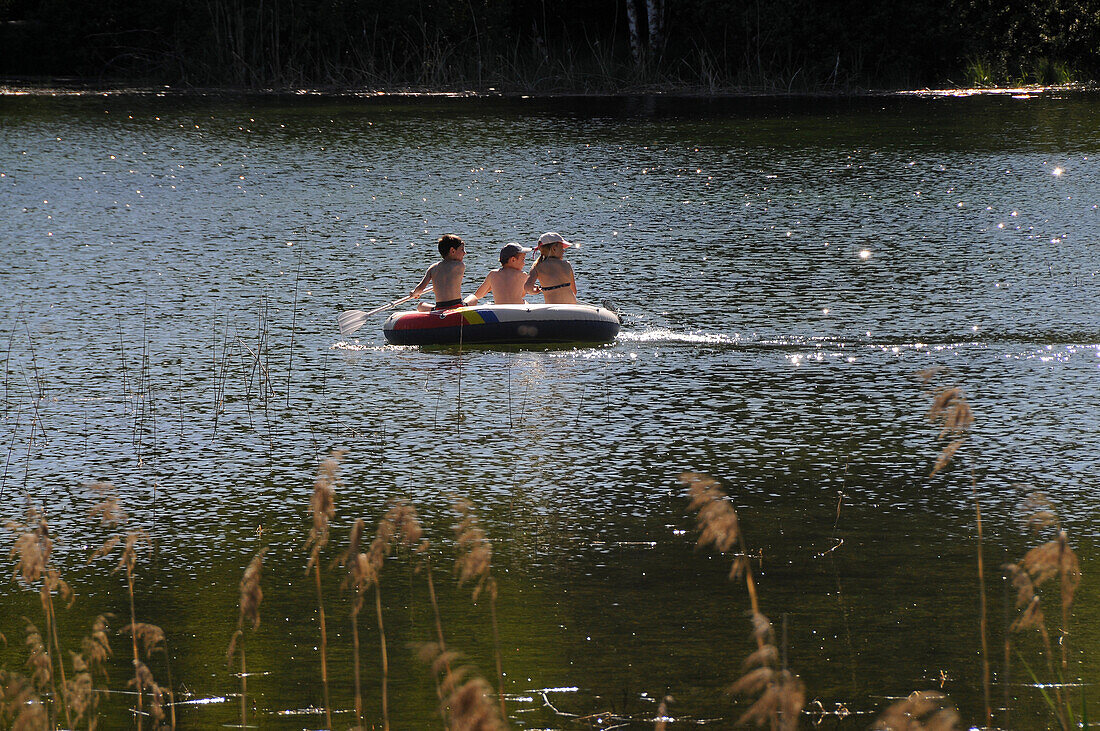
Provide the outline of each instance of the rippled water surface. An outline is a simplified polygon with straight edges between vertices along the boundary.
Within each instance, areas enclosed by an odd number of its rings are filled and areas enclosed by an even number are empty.
[[[85,561],[107,534],[89,515],[92,481],[110,481],[154,545],[137,562],[136,615],[165,629],[181,726],[239,724],[239,681],[224,656],[237,622],[238,579],[253,553],[266,545],[262,626],[247,634],[250,720],[270,729],[323,726],[315,585],[304,575],[309,497],[321,458],[344,447],[328,562],[343,550],[356,517],[374,525],[391,497],[414,501],[428,531],[446,641],[495,683],[489,606],[454,583],[453,498],[470,498],[491,541],[510,722],[518,728],[651,727],[663,695],[679,723],[730,727],[748,704],[722,694],[751,650],[745,586],[727,581],[729,560],[695,548],[694,526],[678,475],[688,469],[720,479],[739,512],[765,612],[781,628],[787,662],[806,682],[810,716],[836,727],[863,728],[897,696],[941,686],[971,723],[983,722],[974,494],[982,506],[996,709],[1010,696],[1015,727],[1044,727],[1050,719],[1022,667],[1002,668],[1006,591],[998,568],[1038,540],[1020,527],[1022,497],[1037,488],[1054,500],[1085,574],[1068,636],[1070,672],[1093,694],[1095,631],[1100,379],[1099,112],[1094,94],[1050,92],[1026,95],[820,100],[519,100],[153,96],[0,96],[0,291],[4,366],[0,519],[16,520],[30,504],[48,513],[57,563],[78,597],[59,617],[62,645],[74,649],[97,613],[114,612],[114,631],[130,621],[125,582],[110,560]],[[466,292],[474,289],[509,240],[528,244],[550,229],[580,244],[569,252],[583,300],[614,300],[625,320],[616,342],[596,348],[407,349],[386,346],[379,316],[348,340],[335,327],[339,307],[371,309],[406,293],[436,257],[434,239],[451,231],[468,241]],[[436,637],[425,581],[412,556],[394,555],[382,576],[394,728],[434,728],[435,685],[409,646]],[[972,435],[948,471],[928,477],[942,444],[926,416],[931,400],[917,373],[939,365],[965,390],[976,416]],[[324,576],[335,727],[354,726],[349,607],[334,569]],[[23,616],[44,623],[35,593],[13,581],[0,594],[1,659],[10,670],[23,666]],[[372,602],[362,616],[365,711],[381,720],[379,644]],[[123,691],[129,640],[116,637],[112,687]],[[112,725],[122,724],[131,698],[114,692],[101,705]],[[1030,635],[1020,641],[1033,667],[1045,666]],[[168,668],[159,657],[150,666],[166,686]]]

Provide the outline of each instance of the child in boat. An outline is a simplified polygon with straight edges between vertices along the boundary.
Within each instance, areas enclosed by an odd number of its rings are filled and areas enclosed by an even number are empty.
[[[434,307],[426,303],[419,303],[417,309],[423,311],[448,309],[462,306],[461,288],[465,267],[463,260],[466,252],[464,241],[456,235],[446,234],[438,239],[437,244],[442,260],[429,267],[418,285],[410,291],[411,298],[419,298],[431,284],[436,300]]]
[[[539,253],[539,257],[531,269],[525,284],[525,292],[530,293],[543,293],[546,304],[575,304],[577,290],[574,273],[570,264],[563,259],[564,249],[573,245],[556,232],[547,232],[540,237],[535,248]]]
[[[523,247],[515,243],[510,243],[502,248],[499,256],[501,267],[490,272],[475,293],[465,298],[465,304],[472,305],[492,292],[494,304],[524,304],[525,285],[527,280],[527,273],[523,270],[526,254],[533,250],[528,247]]]

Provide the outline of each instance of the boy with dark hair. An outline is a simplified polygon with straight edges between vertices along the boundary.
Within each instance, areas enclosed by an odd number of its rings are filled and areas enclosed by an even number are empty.
[[[463,260],[465,253],[465,244],[461,238],[452,234],[446,234],[437,239],[438,249],[442,259],[429,267],[420,282],[410,293],[411,298],[419,298],[431,284],[436,300],[434,307],[426,303],[418,303],[418,311],[441,310],[462,306],[461,288],[465,267]]]

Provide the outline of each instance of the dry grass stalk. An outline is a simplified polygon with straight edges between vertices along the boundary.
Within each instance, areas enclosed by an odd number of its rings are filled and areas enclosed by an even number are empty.
[[[668,717],[668,705],[674,702],[672,696],[666,695],[659,703],[655,725],[655,731],[666,731],[668,721],[673,720]]]
[[[459,656],[455,653],[442,649],[437,643],[428,643],[419,647],[418,654],[421,660],[430,666],[432,672],[438,679],[443,698],[440,708],[441,715],[446,718],[449,709],[450,717],[448,728],[452,731],[502,731],[508,727],[491,699],[493,690],[489,683],[479,676],[468,666],[461,666],[451,669]]]
[[[149,536],[140,527],[121,533],[129,519],[125,511],[121,508],[115,488],[110,483],[98,482],[89,486],[99,497],[99,501],[88,511],[91,516],[99,519],[101,525],[113,532],[95,552],[89,557],[89,561],[108,556],[121,544],[122,550],[113,572],[124,571],[127,583],[131,624],[127,626],[131,629],[141,626],[136,619],[135,596],[135,572],[138,555],[150,542]],[[138,679],[137,670],[141,664],[138,646],[139,632],[131,631],[132,662],[135,669],[135,676],[129,683],[137,688],[136,718],[138,731],[142,728],[145,684]]]
[[[319,613],[318,611],[321,639],[320,651],[322,683],[327,727],[332,729],[332,717],[327,669],[327,635],[320,570],[320,553],[329,542],[330,524],[335,514],[335,488],[338,483],[338,473],[339,463],[347,450],[336,449],[321,463],[310,502],[312,525],[306,545],[310,553],[306,569],[307,575],[311,567],[314,571]]]
[[[149,542],[146,534],[140,528],[128,533],[125,537],[121,556],[114,571],[125,570],[128,590],[131,623],[130,627],[137,626],[135,600],[135,582],[134,573],[138,553],[142,547]],[[137,697],[137,729],[141,731],[144,699],[143,694],[144,685],[139,682],[135,684],[138,690]],[[131,632],[131,646],[135,671],[141,665],[138,650],[138,636],[136,632]]]
[[[973,413],[962,389],[956,386],[941,386],[933,389],[933,402],[928,413],[929,420],[941,427],[937,439],[942,440],[950,440],[946,447],[942,450],[933,467],[930,476],[934,476],[948,465],[966,440],[973,422]],[[930,369],[920,373],[925,384],[930,385],[932,381],[942,373],[943,369]]]
[[[940,425],[939,440],[950,440],[938,456],[929,477],[934,476],[949,465],[968,438],[974,419],[972,410],[962,389],[957,386],[938,386],[933,389],[933,402],[928,413],[929,420]],[[972,469],[971,476],[971,489],[975,507],[977,534],[977,568],[979,583],[979,631],[980,635],[983,681],[983,694],[986,716],[986,727],[992,727],[991,678],[988,643],[987,595],[984,573],[983,530],[980,503]],[[947,369],[929,369],[920,374],[925,384],[929,386]]]
[[[88,665],[80,653],[70,653],[74,672],[74,677],[68,683],[66,695],[75,724],[74,728],[84,722],[88,729],[93,729],[99,724],[95,714],[98,703],[98,698],[95,692],[92,675]]]
[[[238,623],[227,650],[227,665],[231,663],[239,642],[241,690],[241,728],[247,728],[247,678],[246,657],[243,639],[244,635],[243,628],[246,620],[251,624],[254,632],[260,625],[259,607],[264,596],[260,585],[262,573],[262,560],[267,550],[266,546],[256,554],[246,568],[239,585],[240,594]]]
[[[1072,606],[1081,578],[1079,559],[1069,543],[1066,531],[1062,529],[1052,505],[1041,493],[1033,493],[1025,500],[1025,522],[1028,527],[1041,529],[1051,527],[1056,530],[1054,538],[1030,549],[1019,562],[1007,564],[1005,569],[1016,592],[1016,607],[1019,612],[1009,629],[1014,633],[1034,629],[1039,633],[1045,652],[1049,672],[1055,677],[1053,645],[1042,606],[1040,589],[1057,577],[1061,618],[1059,645],[1062,680],[1069,669],[1068,650],[1069,623]],[[1056,699],[1055,710],[1062,728],[1071,728],[1072,722],[1067,711],[1061,681],[1053,684]]]
[[[161,728],[165,719],[164,704],[164,689],[157,684],[151,671],[144,662],[138,661],[135,666],[135,675],[128,683],[128,687],[135,687],[140,694],[147,694],[150,700],[149,713],[153,721],[153,728]],[[138,724],[140,729],[141,725],[140,717]]]
[[[335,488],[339,484],[338,477],[339,464],[347,450],[336,449],[320,464],[310,503],[310,511],[312,524],[306,547],[311,552],[306,572],[318,562],[320,552],[327,546],[330,530],[330,524],[335,514]]]
[[[728,692],[757,698],[755,702],[738,720],[739,725],[752,723],[758,726],[767,725],[771,728],[786,731],[797,729],[801,712],[805,704],[805,689],[801,680],[787,669],[780,667],[778,650],[775,645],[774,631],[768,619],[757,613],[753,618],[753,634],[758,643],[759,649],[747,657],[742,665],[743,675],[729,687]]]
[[[52,661],[38,629],[30,620],[24,617],[26,623],[25,632],[25,643],[29,656],[25,665],[31,672],[30,679],[39,694],[54,690],[54,678]]]
[[[423,566],[425,570],[430,602],[432,606],[438,642],[433,644],[443,658],[448,674],[450,669],[441,621],[441,616],[434,587],[433,574],[430,555],[427,551],[427,541],[425,541]],[[443,705],[444,697],[439,682],[439,675],[432,673],[436,684],[437,695]],[[418,566],[417,571],[422,567]]]
[[[59,646],[57,621],[53,597],[55,592],[71,606],[73,596],[70,587],[61,577],[57,569],[51,565],[53,543],[45,516],[32,506],[27,511],[25,522],[8,522],[7,527],[18,534],[10,553],[15,560],[15,571],[13,575],[29,586],[36,586],[46,622],[45,661],[52,664],[53,656],[57,658],[62,705],[68,727],[72,727],[71,715],[67,697],[68,687],[62,653]],[[51,640],[55,649],[50,653],[49,646]],[[51,669],[51,684],[53,681],[53,674]],[[56,692],[50,697],[57,698]]]
[[[147,693],[150,699],[149,713],[153,720],[153,728],[161,727],[165,718],[165,705],[164,698],[166,690],[155,681],[151,670],[146,663],[137,657],[134,662],[135,673],[128,683],[129,687],[137,688],[139,699]],[[165,634],[160,627],[152,624],[134,622],[119,631],[131,635],[133,646],[139,647],[147,660],[151,660],[154,653],[159,652],[164,655],[166,662],[168,657]],[[138,726],[141,727],[142,706],[139,702],[138,713]],[[175,727],[174,714],[170,726]]]
[[[701,533],[696,545],[701,548],[712,546],[721,553],[728,554],[735,546],[740,550],[733,558],[729,579],[734,580],[744,577],[750,600],[752,616],[761,614],[754,580],[738,518],[737,513],[717,482],[708,476],[696,473],[682,473],[679,480],[687,487],[690,500],[689,508],[697,512],[696,521]]]
[[[107,661],[112,653],[107,633],[108,627],[107,618],[103,615],[99,615],[93,622],[92,633],[82,639],[82,656],[93,674],[98,673],[102,674],[104,678],[109,680],[107,669]]]
[[[758,649],[743,662],[743,675],[729,687],[728,692],[756,697],[754,703],[741,717],[738,723],[768,724],[772,729],[796,729],[805,703],[805,688],[799,677],[780,664],[772,625],[760,610],[754,579],[737,513],[716,481],[699,473],[682,473],[680,479],[687,489],[700,532],[697,547],[712,546],[724,555],[737,547],[739,554],[733,560],[729,580],[744,578],[749,595],[752,612],[753,636]]]
[[[357,728],[363,728],[360,647],[360,641],[358,625],[358,618],[364,602],[363,596],[369,584],[370,566],[366,556],[359,551],[366,523],[360,518],[355,521],[349,539],[349,547],[339,558],[340,565],[348,567],[348,574],[342,583],[341,588],[352,591],[352,608],[350,613],[351,619],[353,643],[353,679],[354,685]]]
[[[483,590],[488,593],[490,600],[490,611],[494,642],[495,657],[498,680],[497,694],[502,719],[507,717],[504,695],[504,682],[503,667],[496,610],[497,584],[491,573],[492,551],[490,542],[478,524],[476,517],[469,502],[461,499],[453,506],[460,518],[454,529],[458,554],[456,565],[460,586],[469,581],[475,581],[472,597],[475,603]]]
[[[394,545],[398,544],[421,551],[426,549],[426,543],[422,542],[423,532],[414,507],[405,501],[399,500],[392,502],[380,522],[367,553],[358,553],[358,547],[364,527],[359,520],[353,528],[350,546],[343,559],[351,568],[345,584],[355,589],[355,598],[353,606],[353,624],[356,659],[355,673],[357,712],[361,718],[361,700],[359,688],[359,675],[357,617],[362,605],[362,596],[369,587],[374,586],[376,616],[379,628],[382,671],[382,691],[383,729],[389,730],[388,697],[388,682],[389,676],[388,655],[380,595],[380,579],[385,560],[392,552]]]
[[[98,714],[99,697],[94,684],[94,676],[98,674],[108,681],[106,665],[111,653],[107,630],[107,621],[103,615],[99,615],[93,622],[91,633],[82,639],[82,653],[72,653],[73,668],[76,674],[73,680],[69,684],[69,698],[77,726],[83,719],[90,730],[98,726]]]
[[[960,728],[958,713],[942,693],[934,691],[915,691],[905,699],[894,704],[881,714],[872,727],[876,731],[955,731]]]
[[[0,726],[15,731],[39,731],[44,728],[53,727],[47,711],[30,680],[19,674],[0,670]]]

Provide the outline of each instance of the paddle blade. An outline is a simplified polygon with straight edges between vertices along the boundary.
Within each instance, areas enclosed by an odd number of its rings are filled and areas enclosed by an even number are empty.
[[[338,325],[342,336],[349,336],[361,328],[366,322],[368,317],[368,313],[360,310],[346,310],[338,315]]]

